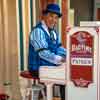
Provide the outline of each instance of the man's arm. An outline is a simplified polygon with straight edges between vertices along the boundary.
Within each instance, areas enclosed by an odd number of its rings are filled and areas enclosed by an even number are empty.
[[[61,47],[57,48],[57,55],[59,55],[65,57],[66,57],[66,49],[64,47],[60,46]]]

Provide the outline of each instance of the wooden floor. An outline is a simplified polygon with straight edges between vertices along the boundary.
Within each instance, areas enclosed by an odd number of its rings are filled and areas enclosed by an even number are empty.
[[[61,98],[56,97],[54,98],[52,99],[54,100],[61,100]],[[42,100],[44,99],[39,99]]]
[[[31,84],[30,81],[28,81],[25,79],[21,77],[19,77],[20,81],[20,86],[21,94],[24,95],[25,95],[24,90],[25,92],[26,87],[30,85]],[[54,97],[53,100],[60,100],[62,99],[58,97]],[[31,100],[31,97],[29,97],[29,100]],[[43,100],[44,99],[39,99],[39,100]],[[41,98],[41,96],[39,97]]]
[[[61,100],[61,98],[56,97],[54,98],[52,99],[54,100]]]

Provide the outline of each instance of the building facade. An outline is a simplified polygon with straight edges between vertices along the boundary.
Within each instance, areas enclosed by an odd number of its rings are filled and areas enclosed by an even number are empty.
[[[5,88],[4,83],[11,83],[10,90],[11,90],[12,98],[15,100],[20,100],[21,96],[19,88],[19,74],[21,70],[23,70],[27,69],[27,61],[28,43],[28,37],[31,30],[33,26],[35,26],[38,21],[42,18],[42,10],[45,9],[46,5],[53,2],[57,3],[61,6],[63,15],[65,15],[59,20],[58,27],[58,31],[63,34],[60,34],[62,40],[64,40],[63,43],[64,47],[66,44],[66,32],[65,32],[68,19],[68,0],[0,0],[0,87],[1,87]]]
[[[62,19],[59,20],[58,27],[57,27],[60,34],[61,39],[64,46],[65,48],[66,46],[66,26],[70,24],[70,9],[74,10],[73,11],[72,14],[74,17],[73,16],[71,20],[73,20],[73,25],[79,25],[80,20],[81,21],[100,20],[100,0],[0,0],[0,87],[5,87],[2,85],[6,82],[11,82],[12,84],[12,93],[14,100],[20,100],[19,83],[18,85],[19,78],[18,80],[18,75],[21,70],[23,70],[27,69],[27,61],[28,43],[28,38],[29,34],[32,29],[32,27],[36,25],[36,24],[42,17],[42,10],[45,9],[46,5],[49,3],[50,3],[54,2],[59,4],[62,10],[62,15],[63,13]]]

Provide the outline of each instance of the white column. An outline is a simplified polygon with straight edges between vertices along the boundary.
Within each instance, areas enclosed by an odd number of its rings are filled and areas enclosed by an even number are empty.
[[[53,86],[53,83],[45,83],[47,91],[47,100],[53,100],[53,88],[52,90]]]
[[[36,24],[36,0],[33,0],[33,26],[37,25]]]

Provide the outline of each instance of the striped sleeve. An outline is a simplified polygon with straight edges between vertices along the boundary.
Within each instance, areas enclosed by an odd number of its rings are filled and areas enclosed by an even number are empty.
[[[66,49],[61,46],[58,48],[57,49],[57,55],[64,56],[66,56],[67,52],[66,53]]]
[[[33,47],[34,47],[35,51],[37,51],[43,48],[48,48],[48,45],[46,41],[44,33],[41,29],[37,28],[33,30],[30,36],[30,40]]]

